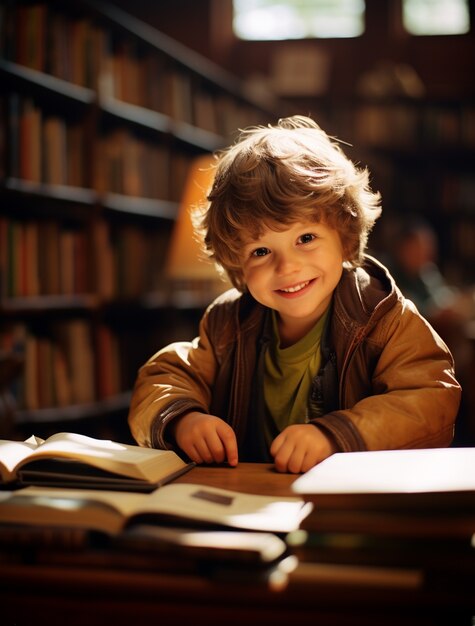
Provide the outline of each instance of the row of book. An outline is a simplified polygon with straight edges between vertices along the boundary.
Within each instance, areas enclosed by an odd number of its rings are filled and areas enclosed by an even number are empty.
[[[470,149],[475,147],[475,105],[426,105],[422,106],[410,103],[383,104],[379,103],[360,105],[356,107],[348,122],[353,130],[357,144],[378,147],[407,147],[412,149],[431,147],[463,147]],[[348,136],[354,135],[352,130]]]
[[[169,65],[155,53],[140,54],[130,42],[121,42],[115,52],[107,52],[100,65],[101,69],[98,81],[98,91],[100,100],[116,99],[166,115],[176,122],[183,122],[212,133],[218,136],[231,137],[237,129],[271,120],[263,119],[263,114],[244,101],[224,93],[205,80],[176,65]],[[113,43],[107,49],[113,49]],[[112,38],[111,32],[107,35]]]
[[[146,138],[138,137],[127,127],[121,127],[101,136],[98,141],[97,167],[95,167],[95,188],[101,192],[108,192],[141,197],[179,201],[183,193],[185,179],[190,164],[191,156],[175,150],[171,151],[169,146],[161,143],[156,143]]]
[[[156,293],[163,289],[165,282],[164,269],[168,248],[169,233],[163,224],[161,228],[151,228],[138,224],[118,225],[112,226],[102,220],[95,223],[94,237],[97,256],[98,271],[96,277],[95,292],[102,298],[106,300],[129,298],[139,298],[145,294]]]
[[[4,139],[0,155],[0,170],[4,176],[53,185],[69,185],[77,187],[87,187],[87,182],[84,128],[80,120],[69,121],[61,116],[44,111],[31,97],[23,97],[15,92],[0,98],[0,108],[2,123],[1,133]]]
[[[90,228],[86,226],[76,227],[50,219],[36,220],[20,220],[1,216],[0,221],[0,299],[32,297],[50,295],[71,295],[97,293],[104,299],[140,297],[143,293],[158,292],[164,285],[163,269],[168,246],[168,234],[165,228],[152,228],[138,224],[111,224],[104,220],[98,221]]]
[[[384,197],[390,199],[396,210],[409,210],[417,212],[432,211],[434,220],[444,219],[448,216],[473,215],[475,211],[475,180],[472,173],[467,171],[441,171],[430,165],[413,168],[408,171],[401,172],[400,170],[388,168],[384,169],[373,167],[372,171],[377,171],[380,177],[380,184],[384,185]]]
[[[100,325],[93,328],[87,320],[78,318],[56,322],[49,333],[35,333],[26,325],[21,323],[8,327],[3,327],[0,336],[0,351],[19,355],[24,361],[23,373],[15,383],[12,391],[19,409],[32,410],[91,403],[117,394],[122,390],[123,384],[121,377],[118,338],[106,325]]]
[[[88,187],[91,179],[95,188],[102,193],[109,192],[141,197],[177,201],[181,199],[184,184],[192,155],[177,149],[172,150],[167,143],[152,141],[148,136],[138,136],[128,127],[119,127],[98,133],[94,153],[86,154],[86,142],[85,129],[79,120],[72,122],[58,116],[47,113],[31,98],[25,98],[13,93],[0,99],[0,116],[2,127],[0,134],[3,138],[0,147],[0,171],[3,176],[50,185],[69,185],[75,187]],[[95,166],[91,167],[92,162],[89,157],[93,157]]]
[[[458,210],[473,214],[475,213],[475,179],[472,172],[465,174],[457,172],[449,174],[446,172],[439,182],[440,186],[440,205],[443,210],[447,212]]]
[[[90,246],[86,231],[76,228],[71,228],[54,220],[18,220],[0,217],[0,294],[2,298],[31,297],[42,295],[64,295],[83,294],[91,291],[92,272]]]
[[[50,7],[46,1],[23,5],[14,3],[0,8],[0,55],[8,60],[97,91],[100,100],[114,98],[167,115],[174,120],[187,123],[222,136],[230,136],[238,127],[262,122],[262,114],[238,96],[224,95],[214,83],[171,59],[158,49],[132,36],[106,29],[91,16],[68,15],[67,8]]]
[[[16,3],[2,3],[0,10],[1,20],[0,43],[2,56],[7,59],[39,71],[45,72],[62,79],[86,87],[94,87],[93,79],[95,72],[93,55],[95,36],[95,30],[90,20],[71,16],[54,9],[45,2],[27,3],[14,2]]]

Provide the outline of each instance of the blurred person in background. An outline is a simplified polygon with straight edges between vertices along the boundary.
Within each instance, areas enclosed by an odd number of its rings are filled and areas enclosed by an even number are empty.
[[[454,356],[457,376],[466,392],[462,400],[462,413],[466,413],[458,422],[458,435],[455,440],[471,445],[475,444],[475,427],[473,414],[474,398],[467,400],[473,393],[469,387],[474,364],[473,338],[469,337],[468,326],[473,316],[473,294],[465,293],[455,286],[448,283],[439,267],[439,248],[437,235],[431,224],[420,216],[411,216],[402,220],[393,232],[391,241],[387,249],[390,256],[386,261],[402,293],[415,304],[419,311],[431,324],[446,342]],[[466,421],[472,422],[471,427]]]

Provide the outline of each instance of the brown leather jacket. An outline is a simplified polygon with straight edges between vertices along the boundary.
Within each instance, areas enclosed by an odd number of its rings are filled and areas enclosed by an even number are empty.
[[[448,446],[451,442],[462,390],[455,378],[453,359],[446,345],[410,302],[403,297],[386,268],[368,256],[365,265],[355,270],[345,270],[334,294],[331,314],[322,349],[324,366],[315,376],[309,400],[307,419],[328,433],[341,451],[347,451]],[[262,358],[269,336],[269,311],[250,296],[232,289],[219,297],[207,310],[201,322],[199,336],[192,342],[174,343],[157,352],[139,371],[131,403],[129,423],[133,436],[140,445],[162,448],[173,447],[173,441],[167,437],[167,424],[192,409],[219,416],[231,425],[236,432],[241,460],[270,461],[260,425],[264,412],[262,408]]]

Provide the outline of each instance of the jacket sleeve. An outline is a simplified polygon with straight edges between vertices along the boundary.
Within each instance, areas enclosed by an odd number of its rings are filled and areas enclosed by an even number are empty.
[[[461,389],[455,377],[453,358],[446,345],[424,318],[419,315],[408,300],[401,302],[365,339],[349,360],[349,366],[341,381],[340,393],[344,399],[343,409],[323,416],[317,422],[322,429],[330,433],[342,451],[408,448],[442,447],[450,445],[453,438],[455,421],[460,403]],[[362,394],[359,382],[365,377],[371,381],[370,389]],[[370,371],[365,372],[370,361],[375,362]]]
[[[140,368],[134,388],[131,401],[128,420],[132,434],[138,444],[146,447],[165,448],[173,447],[173,442],[165,440],[165,430],[170,421],[192,410],[208,412],[216,369],[216,359],[207,331],[207,312],[201,321],[199,336],[191,342],[178,342],[171,344],[157,352]]]

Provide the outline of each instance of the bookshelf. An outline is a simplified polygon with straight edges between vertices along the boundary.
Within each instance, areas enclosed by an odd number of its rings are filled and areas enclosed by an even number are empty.
[[[43,437],[62,428],[124,440],[129,436],[124,420],[137,369],[155,349],[167,342],[193,334],[203,302],[192,297],[178,300],[169,291],[162,271],[188,167],[194,157],[227,145],[239,127],[272,121],[277,115],[266,105],[248,97],[237,79],[146,24],[104,1],[76,0],[72,2],[6,2],[0,9],[0,355],[12,355],[24,365],[13,383],[8,379],[8,392],[15,400],[14,420],[7,427],[0,408],[0,436],[21,437],[34,433]]]

